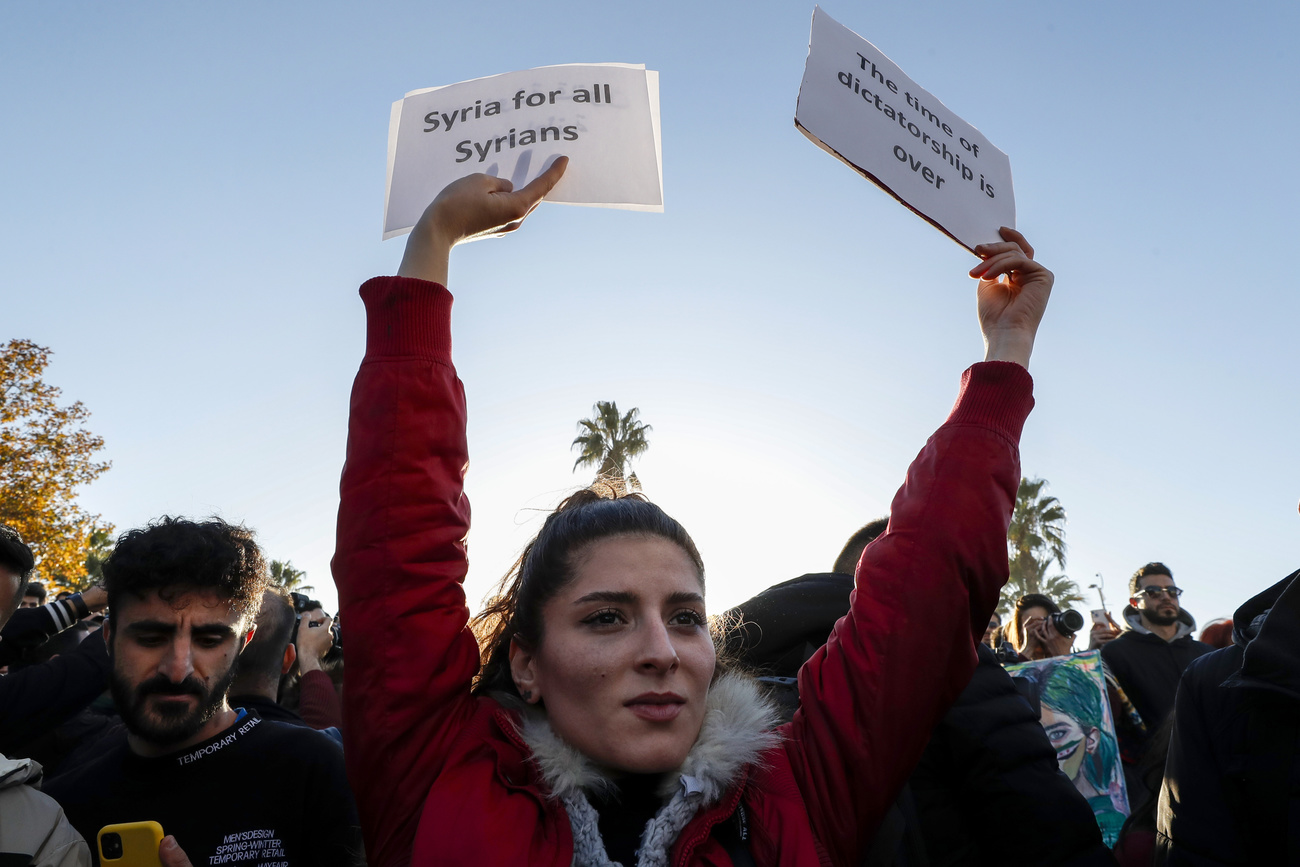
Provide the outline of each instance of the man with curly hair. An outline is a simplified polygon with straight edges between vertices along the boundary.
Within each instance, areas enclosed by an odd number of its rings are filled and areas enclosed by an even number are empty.
[[[150,820],[159,822],[167,835],[160,853],[165,864],[175,863],[181,849],[196,864],[352,865],[361,861],[359,827],[338,743],[315,731],[265,719],[227,702],[228,690],[237,673],[240,653],[253,636],[256,616],[268,580],[266,564],[250,530],[215,519],[200,522],[166,517],[121,536],[104,568],[110,615],[103,628],[112,661],[111,692],[128,731],[121,739],[109,742],[100,758],[57,778],[46,789],[63,804],[74,826],[91,841],[105,824]],[[273,768],[277,785],[249,785],[250,780],[261,779]]]

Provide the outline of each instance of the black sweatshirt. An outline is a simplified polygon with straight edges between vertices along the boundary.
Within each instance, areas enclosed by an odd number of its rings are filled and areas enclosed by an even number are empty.
[[[331,738],[310,729],[267,720],[242,712],[236,723],[207,741],[162,757],[144,758],[131,752],[124,734],[113,741],[99,759],[61,774],[42,788],[63,806],[70,822],[87,839],[98,866],[97,834],[107,824],[153,820],[161,824],[164,834],[172,834],[194,865],[230,865],[241,867],[321,867],[364,864],[357,811],[346,779],[342,749]]]
[[[100,630],[90,635],[74,651],[0,678],[0,753],[15,754],[22,752],[32,739],[41,735],[75,716],[107,689],[111,665]]]

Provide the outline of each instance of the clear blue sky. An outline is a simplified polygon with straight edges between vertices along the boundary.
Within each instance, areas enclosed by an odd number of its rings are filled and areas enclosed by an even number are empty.
[[[218,514],[256,527],[269,554],[306,569],[326,600],[349,387],[363,348],[362,279],[395,270],[404,240],[380,241],[389,105],[409,90],[550,63],[639,62],[661,72],[665,214],[543,206],[516,237],[467,246],[453,258],[456,357],[471,402],[472,599],[506,569],[546,508],[588,476],[571,474],[574,423],[599,398],[639,407],[655,433],[638,473],[649,492],[694,533],[706,559],[714,610],[799,573],[826,569],[850,531],[885,511],[910,459],[950,407],[962,368],[981,357],[967,253],[804,139],[792,125],[813,3],[10,3],[0,5],[0,245],[1,339],[28,337],[56,351],[47,378],[90,408],[114,468],[82,494],[83,505],[126,529],[163,513]],[[1039,402],[1022,442],[1024,472],[1045,477],[1070,514],[1068,573],[1085,586],[1102,572],[1113,603],[1131,571],[1152,558],[1168,562],[1200,621],[1223,615],[1297,566],[1298,301],[1290,270],[1300,189],[1293,166],[1300,84],[1292,63],[1300,9],[1295,3],[861,3],[828,1],[826,11],[873,43],[1011,156],[1020,224],[1058,280],[1033,362]]]

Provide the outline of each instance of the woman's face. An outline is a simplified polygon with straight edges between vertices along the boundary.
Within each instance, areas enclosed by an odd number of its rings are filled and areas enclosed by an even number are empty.
[[[600,765],[620,772],[663,773],[679,766],[697,739],[703,721],[705,701],[717,659],[707,623],[700,578],[690,557],[677,545],[660,537],[614,536],[590,544],[576,559],[573,579],[543,606],[541,646],[533,652],[516,643],[511,648],[511,670],[517,687],[526,700],[543,702],[551,726],[560,737]]]
[[[1031,637],[1029,633],[1030,627],[1035,623],[1046,619],[1050,613],[1047,608],[1040,606],[1029,606],[1022,609],[1020,613],[1020,627],[1019,632],[1020,644],[1016,649],[1021,652],[1032,643],[1036,643],[1036,639]]]
[[[1084,729],[1076,719],[1053,709],[1043,703],[1041,710],[1041,724],[1056,752],[1059,767],[1072,780],[1077,780],[1080,774],[1084,758],[1097,750],[1100,734],[1096,727]]]

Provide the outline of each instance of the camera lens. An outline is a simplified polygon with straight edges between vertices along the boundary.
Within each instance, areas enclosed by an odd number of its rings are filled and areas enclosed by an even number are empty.
[[[121,836],[116,833],[106,833],[100,839],[102,859],[120,859],[124,853]]]
[[[1071,609],[1065,611],[1051,616],[1054,625],[1060,633],[1073,635],[1078,632],[1082,627],[1084,623],[1084,618],[1078,611]]]

